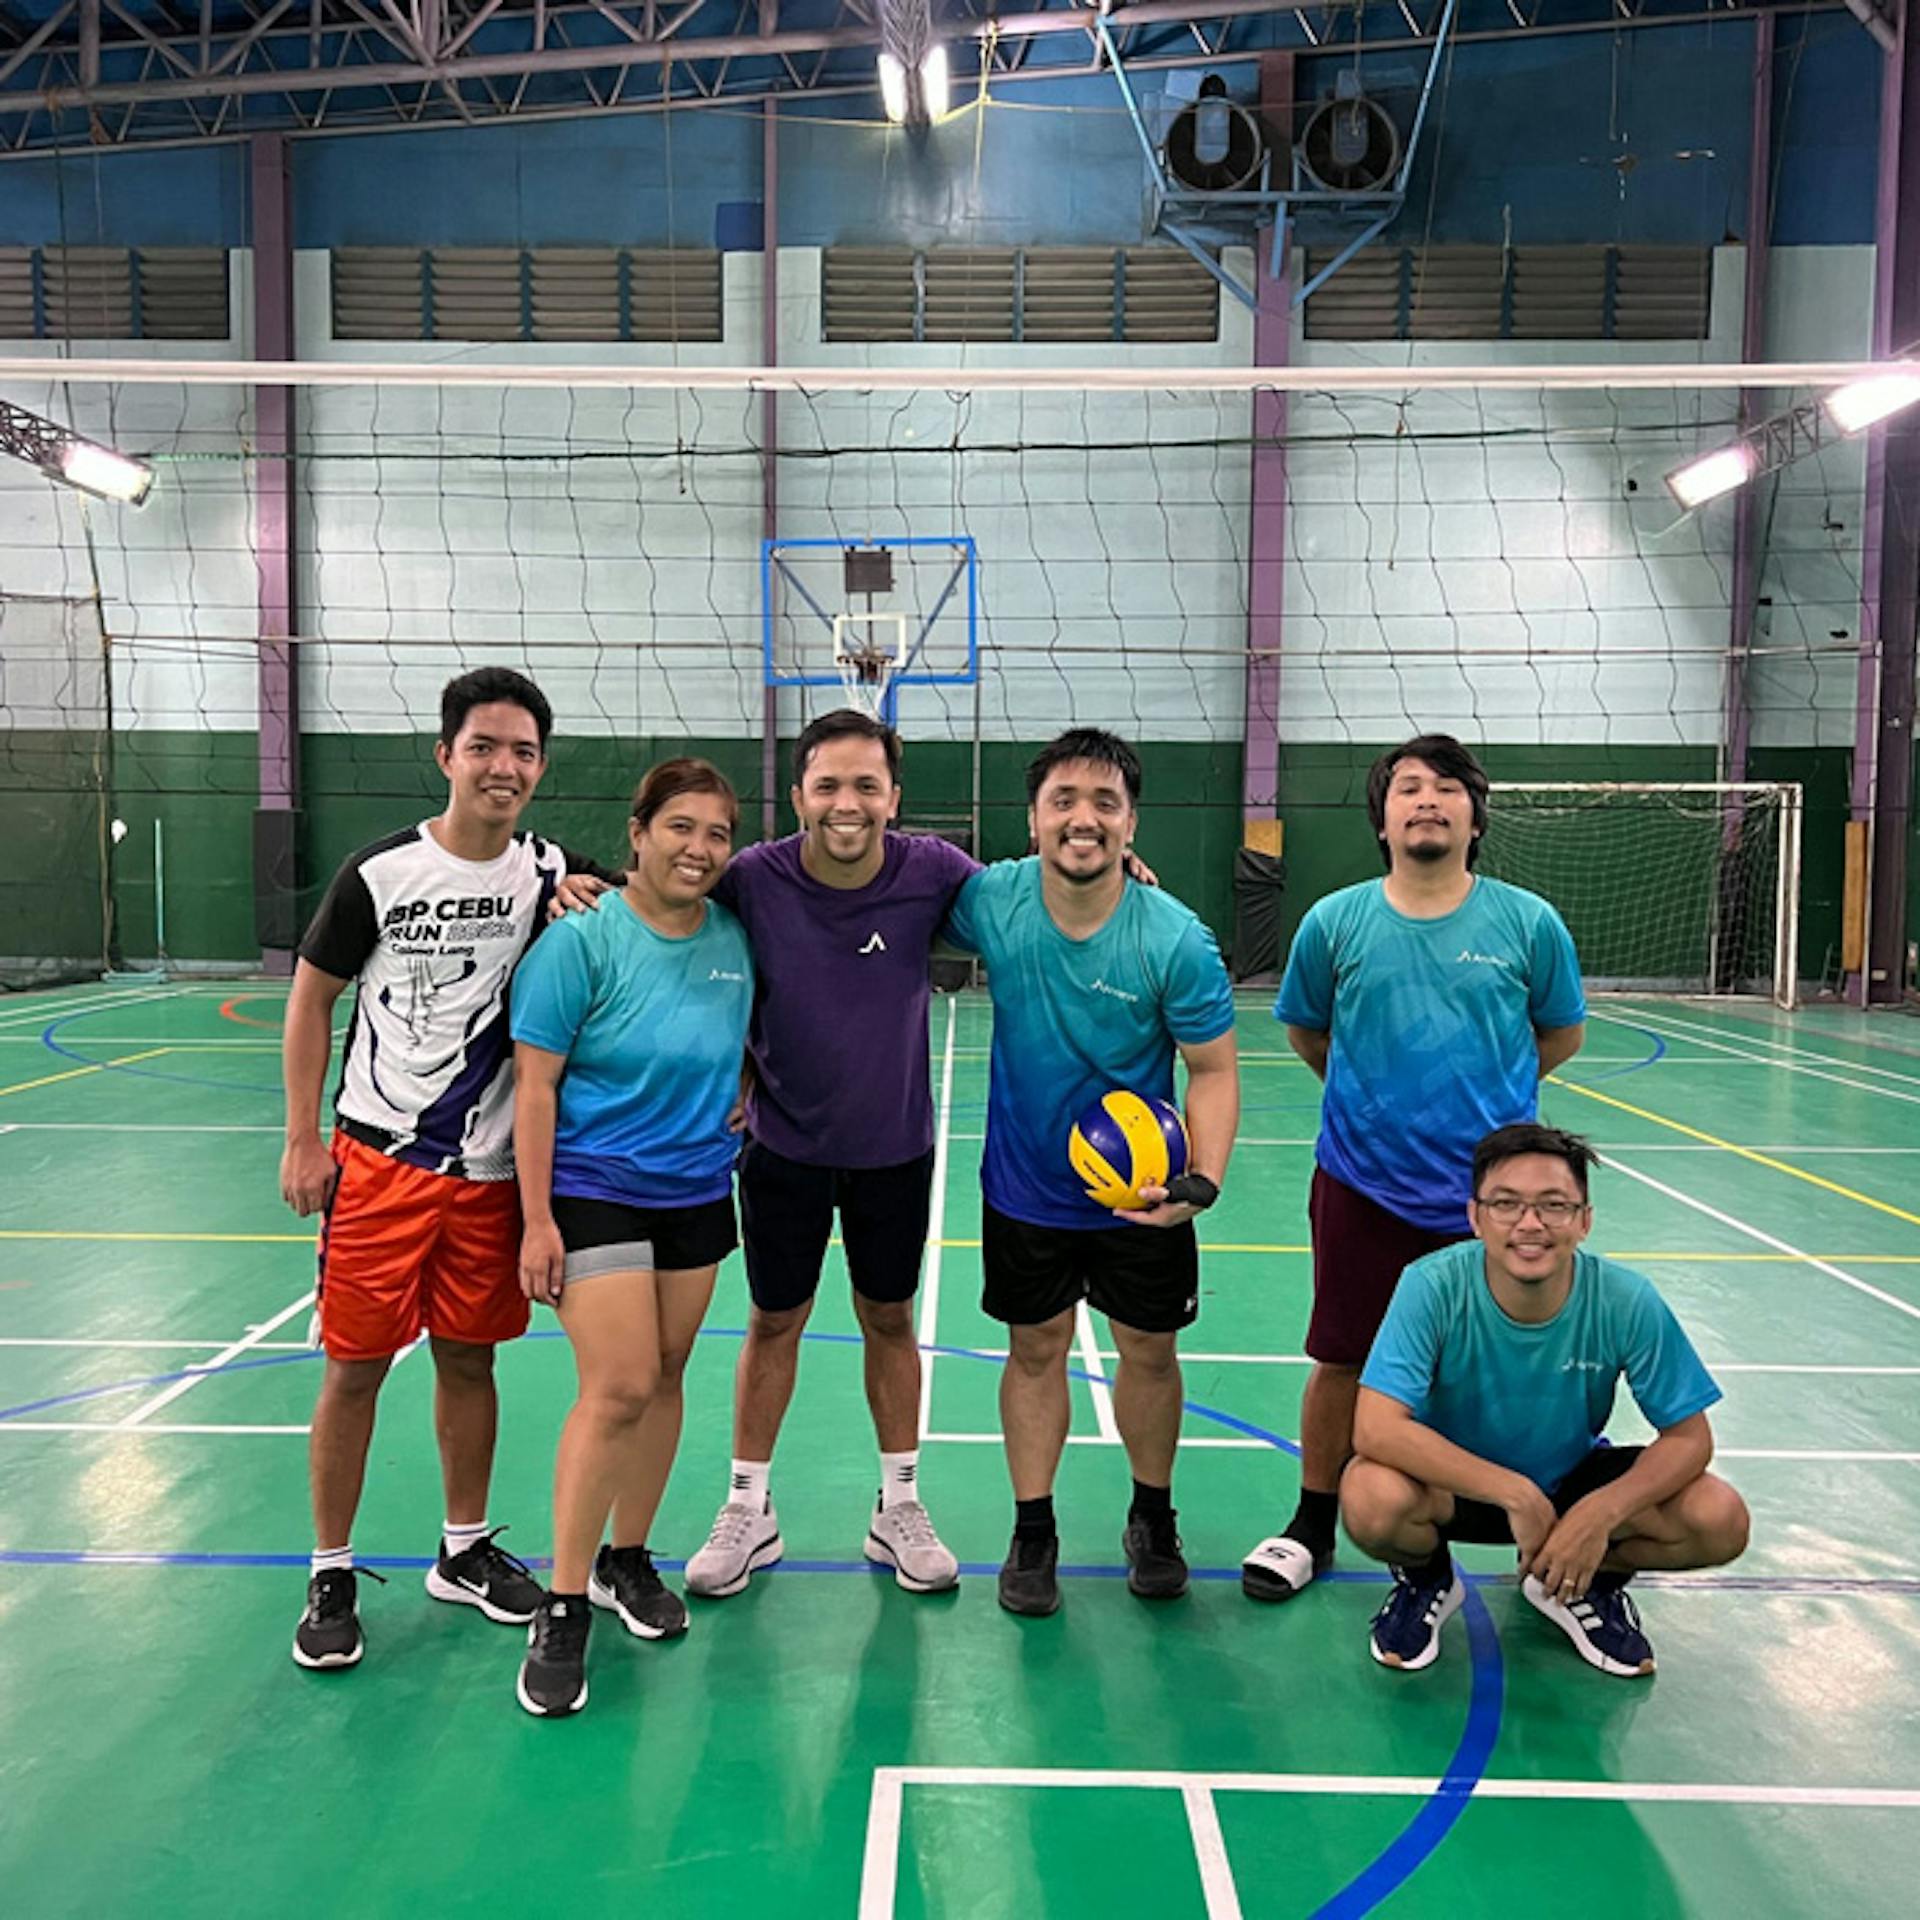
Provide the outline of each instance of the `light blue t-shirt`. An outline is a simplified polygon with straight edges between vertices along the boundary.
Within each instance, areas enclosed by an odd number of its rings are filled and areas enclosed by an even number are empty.
[[[1666,1429],[1716,1403],[1722,1396],[1673,1314],[1648,1280],[1633,1269],[1582,1248],[1576,1252],[1574,1281],[1566,1303],[1552,1320],[1535,1326],[1514,1321],[1496,1304],[1486,1277],[1483,1246],[1477,1239],[1427,1255],[1405,1268],[1362,1373],[1361,1384],[1407,1405],[1416,1420],[1474,1455],[1522,1474],[1549,1492],[1588,1454],[1610,1419],[1618,1382],[1623,1375],[1644,1418],[1657,1429]]]
[[[1562,919],[1544,899],[1491,878],[1476,877],[1467,898],[1452,913],[1433,919],[1411,919],[1389,905],[1380,879],[1340,889],[1313,904],[1294,939],[1274,1011],[1281,1022],[1331,1035],[1316,1161],[1328,1174],[1410,1223],[1433,1231],[1465,1233],[1474,1147],[1490,1131],[1537,1117],[1537,1031],[1582,1023],[1586,1008],[1575,949]]]
[[[1087,940],[1073,940],[1057,928],[1043,900],[1040,860],[1033,857],[995,864],[965,882],[946,929],[955,944],[978,952],[986,963],[995,1016],[982,1184],[987,1201],[999,1212],[1030,1224],[1084,1229],[1115,1226],[1111,1213],[1089,1199],[1067,1156],[1070,1131],[1082,1111],[1102,1094],[1120,1088],[1171,1101],[1176,1043],[1200,1045],[1230,1031],[1235,1021],[1231,985],[1212,934],[1192,911],[1165,892],[1128,881],[1119,906],[1105,925]]]
[[[747,937],[736,917],[711,901],[698,933],[671,938],[648,926],[619,893],[603,898],[596,913],[573,914],[545,929],[520,964],[511,985],[512,1037],[568,1058],[559,1087],[552,1192],[643,1207],[684,1207],[718,1199],[729,1193],[739,1140],[725,1125],[737,1094],[755,981]]]

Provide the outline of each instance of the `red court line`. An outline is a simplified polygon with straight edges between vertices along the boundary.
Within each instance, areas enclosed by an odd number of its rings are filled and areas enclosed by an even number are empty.
[[[258,1019],[236,1010],[243,1004],[266,996],[250,993],[233,996],[222,1003],[219,1009],[220,1017],[240,1024],[280,1032],[283,1022]]]

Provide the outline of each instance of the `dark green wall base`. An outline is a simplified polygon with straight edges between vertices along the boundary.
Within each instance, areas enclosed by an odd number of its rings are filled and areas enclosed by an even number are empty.
[[[105,744],[92,735],[0,735],[0,910],[12,935],[0,952],[98,954],[103,776],[129,832],[110,855],[115,955],[146,957],[157,951],[153,824],[164,829],[166,948],[175,959],[247,962],[255,958],[251,858],[257,743],[250,733],[141,732],[116,736],[103,774]],[[301,915],[310,914],[333,870],[352,850],[440,807],[445,791],[428,736],[306,736]],[[1242,838],[1238,744],[1147,743],[1139,850],[1168,886],[1230,942],[1233,855]],[[714,759],[742,791],[744,841],[759,837],[759,745],[742,739],[560,738],[529,824],[610,863],[624,856],[626,807],[637,777],[656,759],[691,750]],[[1365,772],[1384,743],[1287,746],[1280,773],[1287,870],[1283,936],[1320,894],[1380,871],[1364,808]],[[1818,980],[1837,965],[1842,855],[1850,756],[1845,750],[1765,749],[1753,754],[1754,778],[1801,781],[1806,788],[1801,953],[1802,977]],[[1485,756],[1495,779],[1710,780],[1714,758],[1707,748],[1493,748]],[[965,744],[919,743],[908,750],[903,818],[913,826],[964,827],[973,806],[973,749]],[[1024,770],[1038,743],[985,743],[980,750],[980,855],[991,860],[1026,851]],[[789,831],[790,743],[782,743],[776,827]],[[1910,861],[1915,925],[1920,925],[1920,852]]]

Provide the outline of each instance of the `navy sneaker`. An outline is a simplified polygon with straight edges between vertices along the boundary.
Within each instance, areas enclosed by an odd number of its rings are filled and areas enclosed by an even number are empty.
[[[1439,1656],[1441,1628],[1464,1601],[1465,1584],[1449,1559],[1442,1577],[1421,1579],[1405,1567],[1393,1566],[1393,1592],[1373,1620],[1369,1643],[1373,1658],[1382,1665],[1404,1670],[1424,1669]]]
[[[1654,1673],[1657,1664],[1650,1644],[1642,1630],[1636,1605],[1623,1585],[1591,1588],[1583,1597],[1566,1604],[1553,1597],[1531,1574],[1522,1583],[1522,1595],[1538,1611],[1562,1629],[1585,1661],[1605,1673],[1619,1677],[1643,1677]]]

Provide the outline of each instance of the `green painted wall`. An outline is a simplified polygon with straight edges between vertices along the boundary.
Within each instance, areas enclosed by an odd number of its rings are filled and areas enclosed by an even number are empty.
[[[153,822],[163,823],[167,949],[175,959],[246,962],[255,956],[250,850],[257,746],[252,735],[145,731],[117,736],[111,757],[114,807],[129,831],[112,855],[115,953],[143,959],[156,951]],[[0,879],[0,910],[11,933],[0,952],[96,956],[101,952],[98,796],[92,735],[11,736],[0,756],[0,844],[9,850]],[[305,815],[303,912],[311,910],[333,869],[355,848],[437,808],[445,791],[426,736],[313,735],[304,740]],[[1232,931],[1231,862],[1240,837],[1238,746],[1150,742],[1139,847],[1164,880],[1227,942]],[[624,851],[624,805],[640,772],[655,759],[690,749],[715,759],[743,791],[745,838],[758,837],[758,745],[742,740],[560,738],[529,824],[595,857],[616,861]],[[1314,898],[1380,870],[1364,811],[1365,772],[1384,743],[1287,747],[1280,777],[1288,878],[1282,923],[1287,937]],[[1843,826],[1850,756],[1843,750],[1764,749],[1754,753],[1755,778],[1800,780],[1806,788],[1801,955],[1802,977],[1818,980],[1837,966]],[[1709,749],[1640,747],[1609,750],[1493,748],[1486,756],[1495,779],[1701,779],[1713,776]],[[908,749],[904,816],[911,825],[964,824],[972,801],[972,749],[964,744],[920,743]],[[1014,856],[1026,850],[1024,767],[1039,743],[988,743],[980,749],[982,856]],[[789,753],[783,746],[778,828],[788,830]],[[1916,926],[1920,926],[1920,843],[1911,862]]]

